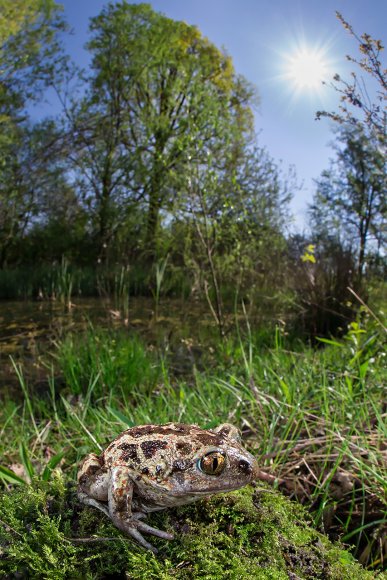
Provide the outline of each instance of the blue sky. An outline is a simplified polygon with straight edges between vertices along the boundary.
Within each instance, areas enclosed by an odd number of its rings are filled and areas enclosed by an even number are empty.
[[[276,161],[282,160],[284,167],[295,165],[299,181],[303,183],[302,190],[296,194],[292,206],[298,228],[302,228],[305,223],[305,211],[307,202],[311,200],[314,189],[313,181],[328,165],[332,152],[329,143],[333,138],[328,120],[315,121],[315,112],[323,108],[331,110],[337,108],[338,98],[334,91],[326,87],[316,91],[302,86],[296,92],[294,81],[285,74],[289,72],[289,61],[302,46],[307,53],[319,50],[328,74],[340,73],[344,78],[350,70],[345,58],[346,53],[358,57],[357,44],[343,28],[335,16],[335,11],[339,10],[359,34],[366,32],[385,42],[387,26],[387,0],[155,0],[150,3],[154,9],[172,18],[196,25],[214,44],[225,49],[232,58],[236,71],[255,84],[260,95],[261,103],[256,114],[256,129],[260,133],[259,142],[267,148]],[[67,48],[75,62],[84,67],[88,66],[88,55],[83,48],[87,39],[89,18],[98,14],[107,2],[103,0],[61,0],[65,16],[74,33],[67,41]]]

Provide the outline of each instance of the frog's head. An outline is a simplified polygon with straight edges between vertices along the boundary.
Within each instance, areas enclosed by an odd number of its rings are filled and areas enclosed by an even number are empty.
[[[185,489],[191,493],[202,495],[238,489],[258,478],[258,465],[256,459],[242,447],[240,431],[231,424],[224,424],[212,430],[197,432],[194,438],[201,443],[187,463],[186,469],[181,472],[185,478],[179,478]],[[176,463],[173,468],[178,476],[180,464]],[[182,466],[184,467],[184,460]]]
[[[228,424],[221,425],[215,429],[205,430],[193,425],[179,432],[180,425],[176,425],[176,436],[171,438],[174,424],[169,424],[169,453],[163,455],[164,462],[159,456],[159,470],[158,477],[152,478],[154,487],[162,488],[171,496],[185,501],[192,501],[206,495],[238,489],[246,485],[258,477],[258,465],[256,459],[242,447],[240,434],[237,428]]]

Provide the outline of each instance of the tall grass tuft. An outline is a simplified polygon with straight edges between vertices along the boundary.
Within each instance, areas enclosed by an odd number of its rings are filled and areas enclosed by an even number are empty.
[[[70,308],[71,306],[71,298],[73,293],[74,283],[74,275],[70,268],[68,260],[63,256],[61,262],[59,266],[56,270],[53,279],[53,285],[51,293],[51,297],[59,300],[65,307]]]
[[[130,285],[130,266],[123,266],[115,273],[114,284],[114,304],[115,308],[119,313],[121,317],[124,321],[128,322],[129,318]]]
[[[160,374],[157,359],[135,335],[129,339],[127,334],[124,330],[114,331],[96,329],[90,324],[88,330],[81,335],[70,334],[61,342],[57,343],[54,357],[70,391],[75,395],[83,395],[89,400],[95,400],[106,395],[110,392],[118,392],[124,397],[130,397],[133,390],[140,388],[145,392],[152,391]]]

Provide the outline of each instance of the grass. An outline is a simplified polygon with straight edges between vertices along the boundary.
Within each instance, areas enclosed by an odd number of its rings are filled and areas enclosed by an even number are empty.
[[[169,361],[153,348],[145,346],[138,338],[130,337],[126,330],[104,331],[90,328],[84,336],[69,336],[56,346],[48,390],[44,397],[34,398],[33,387],[26,384],[22,368],[16,367],[22,391],[20,401],[7,400],[0,411],[0,445],[1,465],[9,471],[0,473],[5,488],[11,486],[12,472],[20,479],[37,481],[37,494],[48,494],[44,482],[51,477],[69,483],[75,481],[77,461],[90,450],[98,452],[118,433],[131,425],[175,421],[198,424],[208,428],[226,421],[235,423],[243,429],[246,445],[258,456],[262,478],[274,488],[305,504],[310,511],[316,528],[335,537],[342,535],[362,564],[375,574],[385,563],[385,534],[387,523],[385,498],[387,477],[383,469],[383,449],[386,439],[384,400],[386,379],[383,322],[375,320],[365,308],[343,341],[327,341],[323,348],[314,350],[293,343],[291,350],[282,331],[278,330],[271,346],[265,346],[249,331],[239,334],[239,339],[217,343],[213,352],[204,348],[206,369],[199,371],[195,365],[185,377],[176,378],[169,371]],[[54,537],[64,533],[59,522],[69,508],[66,502],[55,513],[56,522],[44,520],[48,530],[56,525]],[[83,553],[68,545],[67,564],[78,561]],[[156,567],[152,578],[189,577],[184,575],[168,576],[166,570]],[[14,487],[25,486],[15,478]],[[57,383],[54,377],[59,375],[65,380]],[[91,550],[92,558],[97,558],[97,550]],[[301,578],[319,577],[304,575],[299,570]]]
[[[90,331],[83,335],[80,340],[76,335],[67,335],[59,345],[54,355],[55,363],[73,395],[83,395],[87,401],[99,399],[109,393],[117,395],[124,399],[137,388],[141,392],[148,393],[153,391],[161,374],[161,369],[147,352],[144,346],[136,336],[132,336],[128,341],[128,333],[102,330],[95,330],[91,327]]]

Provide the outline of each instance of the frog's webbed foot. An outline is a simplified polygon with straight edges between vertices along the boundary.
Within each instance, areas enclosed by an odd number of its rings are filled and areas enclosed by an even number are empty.
[[[174,536],[171,534],[158,529],[152,527],[136,518],[132,518],[125,521],[121,520],[119,523],[113,520],[116,525],[123,531],[129,535],[137,541],[140,545],[156,554],[159,552],[153,545],[146,541],[141,532],[151,534],[166,540],[172,540]]]
[[[78,497],[81,503],[85,505],[97,508],[107,516],[112,519],[113,523],[122,531],[129,535],[145,548],[150,550],[154,553],[158,552],[156,548],[146,541],[140,532],[148,533],[166,540],[172,540],[174,536],[171,534],[150,526],[140,520],[147,517],[145,513],[141,512],[136,512],[132,513],[131,518],[119,519],[111,518],[107,505],[88,496],[85,492],[78,491]]]
[[[143,547],[150,550],[154,553],[157,553],[157,549],[144,539],[141,533],[147,533],[168,540],[173,539],[173,535],[150,526],[141,520],[147,515],[140,511],[136,512],[131,511],[133,492],[134,487],[128,470],[122,467],[117,467],[112,470],[111,477],[111,483],[108,493],[108,515],[116,526],[136,540]]]

